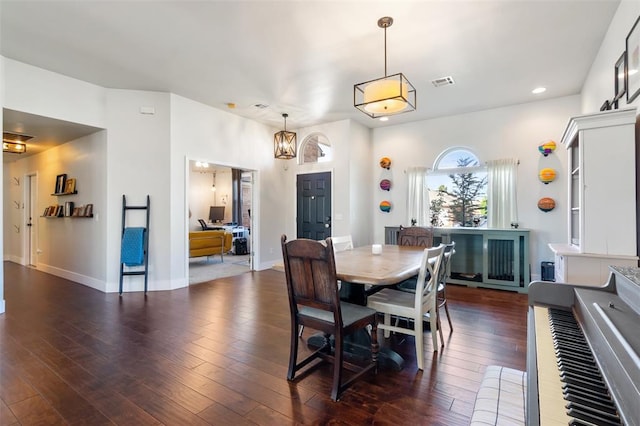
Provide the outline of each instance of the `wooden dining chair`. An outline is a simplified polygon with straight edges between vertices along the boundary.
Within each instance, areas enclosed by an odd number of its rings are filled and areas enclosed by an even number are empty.
[[[400,226],[400,229],[398,233],[398,245],[405,246],[415,246],[428,248],[433,246],[433,227],[417,227],[419,226],[406,227]]]
[[[437,294],[437,303],[438,327],[440,327],[440,309],[444,307],[451,333],[453,330],[452,321],[448,309],[446,291],[447,281],[450,277],[451,265],[451,260],[454,254],[456,253],[455,248],[456,243],[453,241],[445,245],[445,250],[443,255],[442,264],[440,268],[439,274]],[[441,334],[442,339],[442,331]]]
[[[352,238],[350,234],[349,235],[339,236],[333,236],[331,237],[334,249],[334,252],[339,252],[347,250],[351,250],[354,248]]]
[[[438,351],[437,326],[437,303],[436,299],[439,270],[441,266],[444,249],[444,245],[440,244],[439,246],[425,249],[421,262],[415,293],[410,293],[387,288],[369,296],[367,300],[367,306],[383,314],[384,320],[378,327],[384,330],[385,338],[389,337],[391,331],[414,336],[415,341],[417,365],[420,370],[424,370],[423,325],[423,318],[426,313],[430,314],[430,324],[434,351]],[[391,316],[401,317],[411,321],[401,322],[407,326],[402,328],[400,321],[394,325],[391,324]]]
[[[453,329],[450,315],[448,309],[446,294],[446,282],[450,275],[450,266],[451,258],[455,252],[455,241],[444,245],[444,251],[439,271],[437,293],[436,315],[437,325],[441,339],[444,341],[443,333],[441,327],[440,310],[444,307],[451,333]],[[417,278],[415,277],[404,281],[395,287],[398,291],[399,290],[415,294],[416,290]],[[428,321],[428,314],[426,319]]]
[[[333,246],[334,253],[354,249],[351,234],[343,236],[332,236],[331,238]],[[299,331],[299,337],[303,337],[302,336],[304,329],[304,325],[301,325]],[[340,289],[341,285],[340,279],[338,282],[338,289]]]
[[[300,239],[287,242],[285,234],[281,241],[291,317],[291,336],[289,365],[287,379],[292,381],[298,371],[316,359],[333,362],[333,382],[330,399],[337,401],[343,391],[364,374],[372,370],[377,371],[377,359],[378,351],[376,310],[340,301],[337,282],[333,244],[330,237],[323,241]],[[344,359],[343,349],[344,337],[371,325],[371,361],[362,366]],[[298,362],[298,331],[300,326],[308,326],[324,333],[324,345],[302,360]],[[354,372],[347,380],[342,381],[343,368]],[[332,348],[330,336],[334,335],[334,347]],[[312,370],[322,362],[310,365]]]

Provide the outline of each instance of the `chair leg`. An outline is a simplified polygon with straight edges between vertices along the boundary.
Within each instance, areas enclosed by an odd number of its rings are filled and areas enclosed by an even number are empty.
[[[378,368],[378,358],[379,348],[377,332],[377,323],[378,322],[374,321],[371,326],[370,334],[371,338],[371,349],[372,361],[376,366],[373,373],[377,374]]]
[[[448,309],[448,306],[446,301],[445,299],[443,306],[444,306],[447,318],[451,332],[453,331],[453,328],[450,316]]]
[[[416,355],[417,365],[419,370],[424,370],[424,350],[423,327],[423,323],[422,319],[416,319],[414,322],[415,339]]]
[[[391,315],[387,313],[385,313],[384,316],[383,324],[388,325],[392,324],[391,323]],[[390,336],[390,330],[386,329],[384,331],[384,336],[385,338],[389,338]]]
[[[293,380],[295,375],[296,369],[297,356],[298,348],[298,337],[297,339],[298,326],[297,322],[292,324],[290,348],[289,369],[288,367],[287,380]]]
[[[444,339],[442,329],[440,316],[439,311],[439,310],[436,306],[436,319],[438,331],[440,335],[441,345],[443,348],[444,346]]]
[[[437,335],[436,330],[438,325],[437,322],[437,312],[430,312],[430,322],[431,332],[433,344],[433,349],[434,351],[438,351]]]
[[[338,333],[335,337],[335,346],[333,372],[333,383],[331,395],[331,399],[337,402],[340,396],[341,380],[342,373],[343,355],[343,343],[342,334]]]

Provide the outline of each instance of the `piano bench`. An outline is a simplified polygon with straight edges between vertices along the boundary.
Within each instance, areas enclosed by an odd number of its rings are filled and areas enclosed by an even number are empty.
[[[475,403],[470,425],[474,426],[493,425],[526,425],[525,409],[526,391],[526,372],[505,367],[492,365],[487,368],[476,397]]]

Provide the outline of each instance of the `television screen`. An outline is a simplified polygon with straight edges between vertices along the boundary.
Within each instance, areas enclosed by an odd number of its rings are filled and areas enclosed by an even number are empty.
[[[223,222],[224,220],[224,211],[225,207],[223,206],[210,206],[209,219],[209,221],[214,223],[219,222]]]

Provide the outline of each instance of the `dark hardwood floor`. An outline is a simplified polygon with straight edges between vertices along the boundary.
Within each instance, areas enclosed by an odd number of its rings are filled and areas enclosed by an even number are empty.
[[[36,270],[5,262],[5,289],[6,313],[0,316],[0,425],[64,424],[183,425],[211,424],[228,425],[342,424],[347,425],[381,424],[468,425],[476,394],[486,365],[497,364],[525,370],[527,295],[501,291],[449,286],[449,305],[455,330],[451,334],[444,320],[445,348],[433,354],[430,337],[425,337],[426,369],[417,371],[412,337],[399,335],[380,342],[403,354],[408,363],[401,372],[385,369],[354,384],[336,404],[330,400],[331,368],[324,367],[291,384],[286,380],[290,325],[284,273],[273,271],[254,272],[170,291],[143,293],[107,294]],[[306,329],[303,339],[314,332]]]

